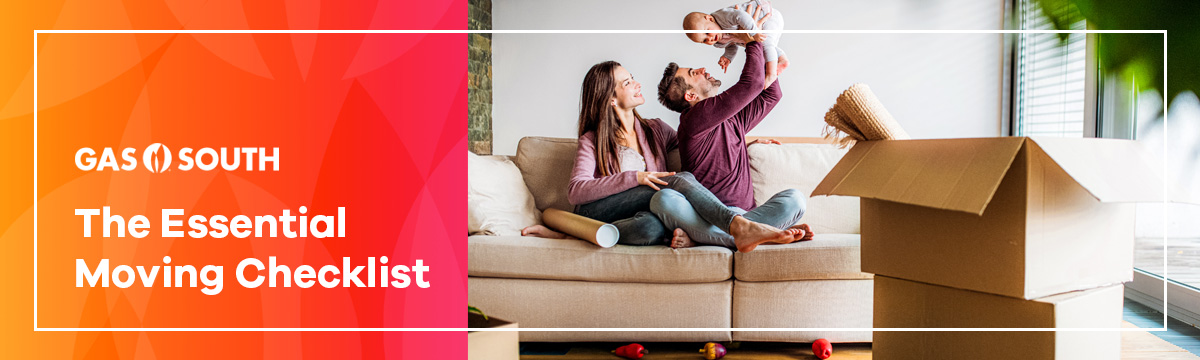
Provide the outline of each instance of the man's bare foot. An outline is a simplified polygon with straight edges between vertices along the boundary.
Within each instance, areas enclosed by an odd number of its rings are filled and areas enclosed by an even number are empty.
[[[767,244],[789,244],[795,242],[801,241],[801,238],[806,234],[804,230],[799,229],[795,228],[790,228],[782,230],[787,233],[789,237],[775,241]]]
[[[552,230],[542,225],[534,225],[522,229],[521,234],[523,236],[531,236],[555,239],[575,239],[572,236]]]
[[[811,228],[808,224],[800,224],[790,227],[788,230],[798,231],[797,241],[808,241],[813,239],[814,234]]]
[[[678,228],[674,230],[674,235],[669,246],[672,248],[685,248],[695,246],[695,244],[683,229]]]
[[[796,240],[792,232],[786,231],[764,224],[755,222],[748,220],[741,216],[736,216],[730,225],[730,232],[734,239],[736,248],[740,252],[748,252],[753,250],[759,245],[766,243],[787,243]]]

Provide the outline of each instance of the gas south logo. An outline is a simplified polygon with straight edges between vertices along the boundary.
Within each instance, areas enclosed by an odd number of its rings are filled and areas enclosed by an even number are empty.
[[[219,168],[228,171],[242,169],[246,171],[279,171],[279,147],[224,147],[216,148],[206,147],[198,149],[183,147],[174,155],[165,144],[155,143],[146,147],[142,152],[141,160],[144,168],[152,173],[162,173],[175,170],[188,171],[195,169],[202,171],[210,171]],[[85,147],[77,150],[74,157],[76,168],[85,171],[131,171],[137,168],[137,148],[125,148],[117,150],[108,146],[98,151],[92,148]],[[171,168],[174,159],[178,159],[178,166]]]
[[[143,163],[146,168],[153,173],[162,173],[168,169],[172,159],[171,153],[167,147],[159,143],[149,145],[143,155]]]

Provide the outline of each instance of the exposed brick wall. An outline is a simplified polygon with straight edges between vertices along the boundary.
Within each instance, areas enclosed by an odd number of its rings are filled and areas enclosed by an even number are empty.
[[[468,34],[468,41],[468,147],[470,151],[482,155],[490,155],[492,151],[492,89],[491,34]],[[468,19],[468,25],[471,30],[492,30],[491,11],[491,0],[469,0]]]

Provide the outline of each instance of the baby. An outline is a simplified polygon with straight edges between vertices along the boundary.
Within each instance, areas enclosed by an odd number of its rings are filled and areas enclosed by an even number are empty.
[[[710,14],[693,12],[685,16],[683,26],[685,30],[715,31],[726,30],[754,30],[758,28],[757,21],[766,18],[761,27],[762,30],[782,30],[784,25],[783,15],[777,10],[773,10],[769,0],[753,0],[720,9]],[[738,45],[745,45],[741,39],[728,33],[687,33],[688,37],[695,42],[725,49],[725,53],[718,59],[718,65],[725,71],[738,51]],[[782,49],[777,46],[780,33],[767,33],[763,44],[766,63],[764,88],[773,83],[788,65],[788,61]]]

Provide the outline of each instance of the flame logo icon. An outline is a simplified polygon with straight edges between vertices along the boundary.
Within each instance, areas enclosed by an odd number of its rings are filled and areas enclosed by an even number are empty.
[[[170,150],[164,145],[160,143],[154,143],[147,147],[143,154],[143,163],[146,168],[153,173],[161,173],[167,171],[171,162],[172,158]]]

